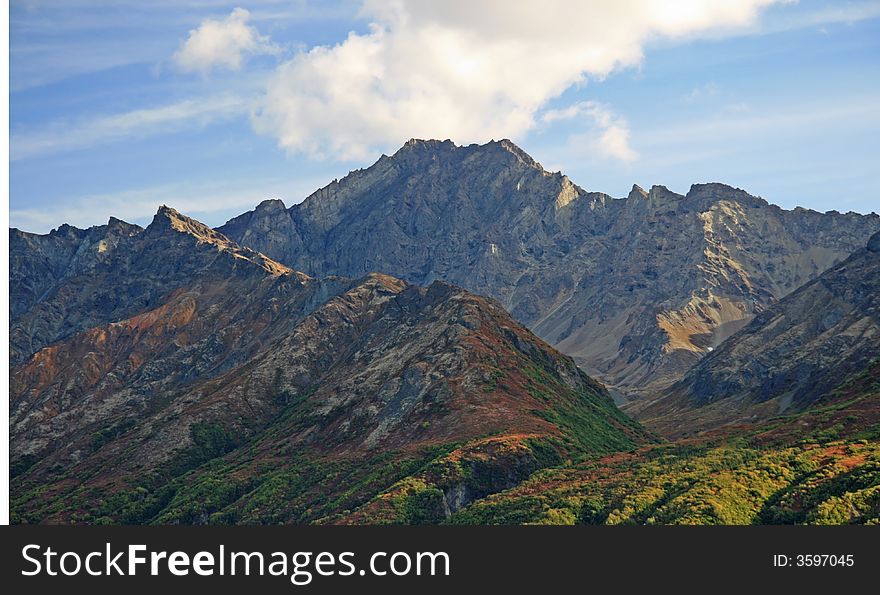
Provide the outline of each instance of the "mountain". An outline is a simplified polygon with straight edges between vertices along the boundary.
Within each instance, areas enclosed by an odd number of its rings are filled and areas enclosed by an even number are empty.
[[[767,309],[701,361],[659,398],[631,410],[651,426],[670,436],[687,435],[723,424],[762,421],[770,417],[802,411],[818,404],[830,405],[829,396],[842,379],[870,368],[871,364],[880,361],[880,232],[871,237],[866,246]]]
[[[288,266],[314,276],[336,275],[357,277],[376,270],[422,285],[440,279],[497,299],[521,323],[574,359],[588,372],[625,397],[653,393],[679,379],[699,359],[771,305],[852,253],[880,228],[880,216],[830,212],[823,214],[800,208],[788,212],[742,190],[719,184],[698,184],[684,196],[657,185],[646,191],[636,186],[624,199],[582,189],[560,173],[549,172],[509,140],[460,147],[450,142],[411,140],[392,156],[383,156],[372,166],[335,181],[288,209],[279,200],[270,200],[218,228],[223,234]]]
[[[127,317],[155,305],[159,299],[174,290],[200,280],[255,274],[255,266],[280,275],[289,269],[248,248],[241,248],[214,230],[167,207],[162,207],[146,230],[114,219],[107,225],[82,231],[65,225],[44,237],[15,230],[10,230],[10,353],[12,362],[19,362],[45,346],[80,331]]]
[[[46,235],[31,234],[14,228],[10,230],[10,314],[14,317],[20,315],[42,299],[49,290],[66,276],[94,268],[112,256],[119,241],[143,231],[140,227],[112,218],[107,225],[93,227],[85,231],[65,224]]]
[[[11,497],[13,522],[77,523],[330,522],[371,503],[393,487],[395,496],[382,511],[390,522],[439,522],[474,501],[522,482],[539,469],[586,457],[636,448],[654,439],[616,408],[608,392],[565,357],[514,321],[497,302],[440,281],[423,288],[383,274],[317,279],[292,270],[165,206],[145,230],[128,226],[111,248],[100,248],[109,229],[61,230],[39,238],[15,231],[25,245],[16,256],[12,285],[35,287],[28,274],[49,267],[56,272],[37,298],[12,320],[18,352],[10,374]]]
[[[620,199],[584,192],[560,174],[548,173],[509,141],[468,147],[414,140],[396,154],[335,183],[291,209],[273,200],[215,230],[164,206],[145,229],[116,220],[85,230],[64,226],[43,236],[10,229],[10,406],[11,516],[14,523],[581,523],[626,524],[878,523],[877,486],[880,481],[880,376],[877,287],[880,240],[877,217],[780,209],[742,191],[716,184],[695,186],[683,197],[658,186]],[[593,362],[634,399],[625,407],[645,422],[648,430],[615,407],[608,390],[506,312],[505,303],[584,362]],[[498,291],[498,299],[478,296],[438,276]],[[297,268],[332,271],[362,267],[364,275],[302,274]],[[411,266],[409,281],[368,269]],[[469,260],[457,253],[483,244],[488,250]]]

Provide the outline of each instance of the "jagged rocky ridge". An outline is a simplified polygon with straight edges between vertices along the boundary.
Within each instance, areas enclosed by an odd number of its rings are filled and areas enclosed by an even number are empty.
[[[852,253],[880,228],[879,216],[795,209],[789,212],[740,190],[720,184],[696,184],[684,196],[657,185],[646,191],[636,186],[623,200],[581,189],[562,174],[548,172],[509,140],[459,147],[451,142],[410,140],[401,150],[322,188],[298,204],[286,209],[281,201],[269,200],[218,229],[228,236],[306,274],[359,276],[376,270],[424,285],[438,278],[498,299],[513,316],[624,396],[650,394],[676,380],[699,359],[771,305]]]
[[[618,411],[606,390],[579,370],[574,363],[512,320],[498,303],[439,281],[424,289],[386,275],[318,279],[296,272],[165,206],[145,230],[126,225],[110,248],[102,244],[115,223],[85,231],[65,229],[40,237],[14,231],[33,253],[20,255],[13,285],[30,271],[49,266],[55,275],[28,309],[13,317],[18,362],[11,369],[10,414],[13,521],[20,522],[325,522],[351,511],[404,481],[397,521],[414,522],[413,514],[440,521],[474,500],[517,484],[537,470],[568,458],[630,449],[651,440],[641,427]]]
[[[82,231],[65,225],[44,237],[11,229],[10,268],[10,356],[13,363],[19,362],[48,344],[88,328],[122,319],[156,305],[159,299],[176,289],[205,280],[215,281],[225,277],[253,276],[259,268],[273,274],[289,272],[287,268],[248,248],[241,248],[217,232],[166,207],[161,207],[146,230],[114,219],[107,225]]]

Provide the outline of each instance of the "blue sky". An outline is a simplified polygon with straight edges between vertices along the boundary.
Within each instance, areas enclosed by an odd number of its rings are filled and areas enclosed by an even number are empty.
[[[135,2],[12,0],[10,12],[10,225],[42,233],[65,222],[81,226],[104,223],[110,215],[144,224],[164,202],[215,226],[271,196],[294,204],[319,187],[396,149],[410,137],[441,137],[465,143],[510,137],[549,169],[563,171],[584,188],[624,197],[632,185],[661,184],[682,193],[693,183],[722,180],[787,208],[799,205],[820,210],[880,211],[874,182],[880,151],[880,2],[773,2],[769,0],[678,1],[659,13],[650,2],[593,3],[547,0],[537,3],[472,2],[320,2],[263,0],[232,3],[212,0]]]

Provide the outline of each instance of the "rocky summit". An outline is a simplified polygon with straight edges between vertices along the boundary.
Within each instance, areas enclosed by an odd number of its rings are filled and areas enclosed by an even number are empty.
[[[376,270],[422,285],[441,279],[497,299],[518,320],[575,360],[624,399],[655,392],[677,380],[697,361],[771,305],[859,249],[880,226],[878,215],[820,213],[804,209],[784,210],[742,190],[719,184],[696,184],[684,196],[657,185],[646,191],[636,185],[625,199],[583,190],[561,173],[550,173],[509,140],[460,147],[451,142],[411,140],[392,156],[383,156],[368,169],[354,171],[286,210],[278,200],[268,201],[218,228],[223,234],[288,266],[314,276],[339,275],[356,277]]]

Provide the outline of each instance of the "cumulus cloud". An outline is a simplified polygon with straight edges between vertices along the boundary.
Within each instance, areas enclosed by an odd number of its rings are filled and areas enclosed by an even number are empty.
[[[545,104],[568,88],[640,63],[645,42],[653,38],[690,36],[752,25],[761,8],[777,0],[618,0],[543,0],[539,1],[405,0],[388,1],[366,0],[360,13],[371,25],[366,33],[352,33],[336,46],[322,46],[297,54],[280,66],[269,83],[263,103],[252,119],[257,131],[277,137],[279,145],[288,151],[323,157],[363,159],[377,150],[396,146],[409,137],[453,138],[458,142],[484,141],[490,138],[521,137],[536,125]],[[632,158],[627,128],[612,118],[601,128],[602,144],[619,156]]]
[[[224,20],[206,19],[197,28],[190,31],[187,39],[174,56],[174,61],[179,68],[186,72],[198,72],[205,74],[214,69],[222,69],[239,70],[246,55],[275,54],[280,53],[280,48],[271,42],[269,37],[260,35],[256,28],[247,24],[251,14],[243,8],[236,8]]]

